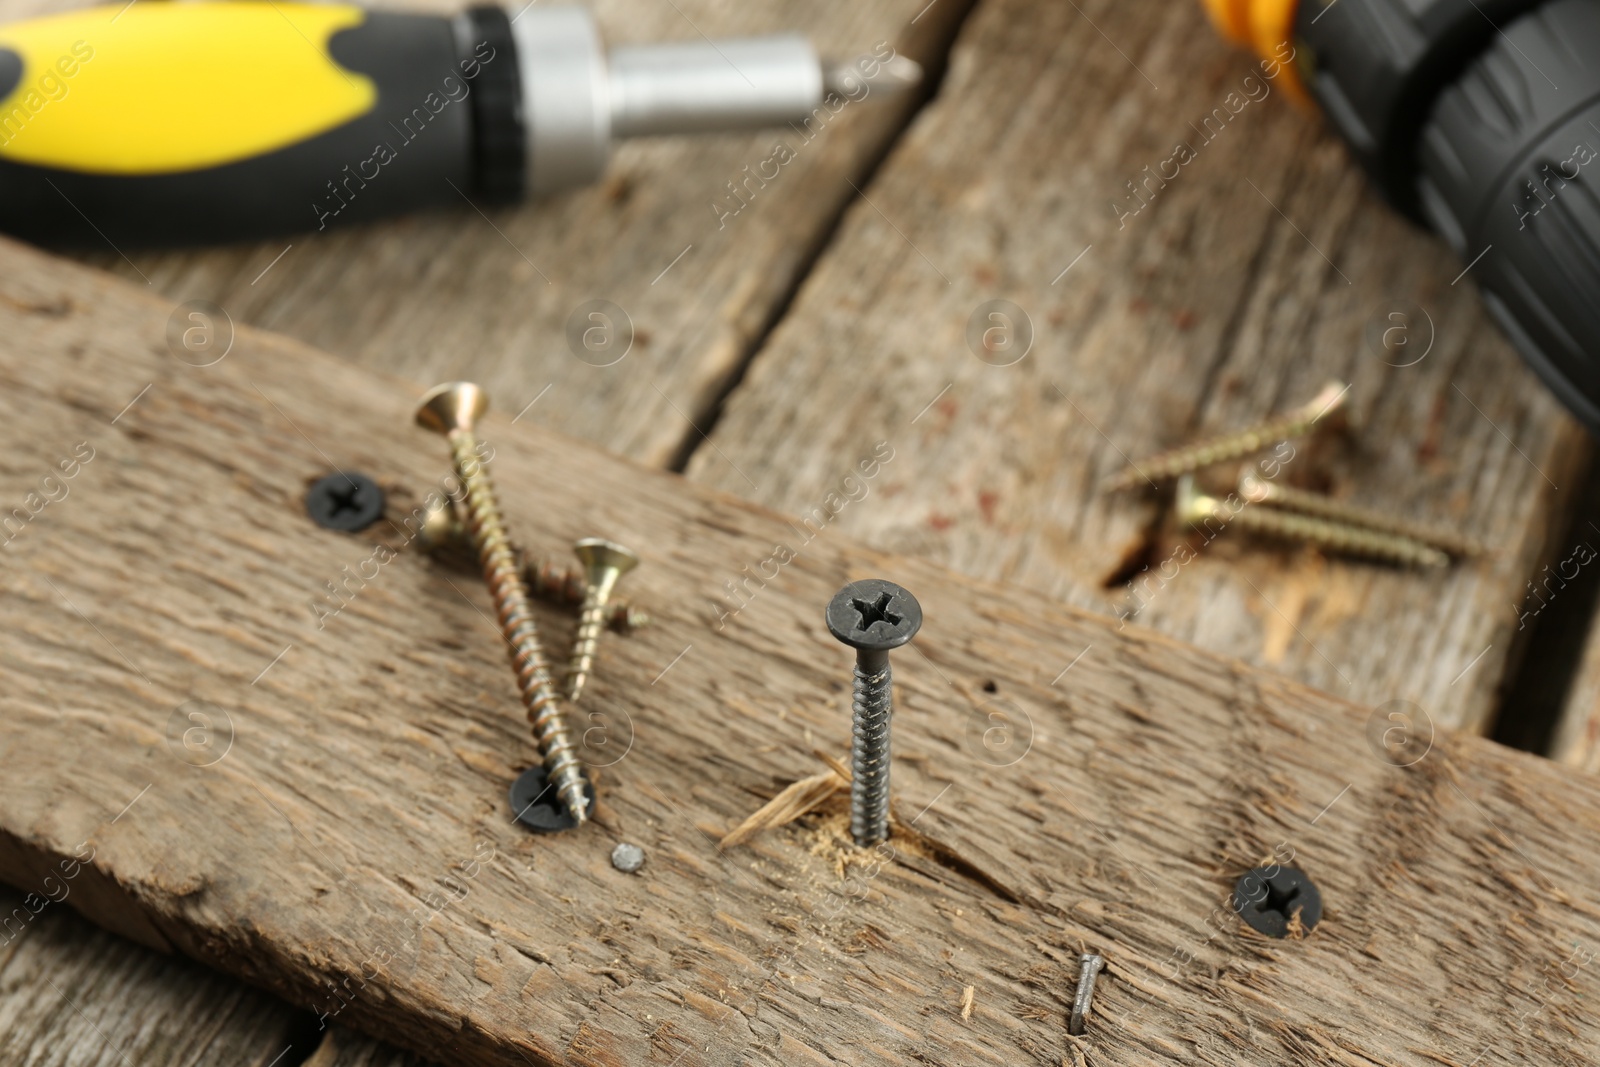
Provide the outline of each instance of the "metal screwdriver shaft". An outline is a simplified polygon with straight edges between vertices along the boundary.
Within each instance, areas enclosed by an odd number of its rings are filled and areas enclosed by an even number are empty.
[[[909,642],[921,626],[921,606],[904,588],[880,579],[866,579],[846,585],[830,602],[825,618],[830,632],[840,641],[858,650],[853,675],[851,787],[851,831],[854,842],[860,847],[871,847],[887,839],[890,789],[890,733],[892,714],[892,674],[887,653]]]
[[[518,689],[543,758],[547,779],[574,820],[581,825],[588,816],[587,783],[558,704],[516,558],[505,531],[500,510],[472,427],[487,408],[487,396],[473,383],[455,382],[437,386],[424,397],[416,415],[418,424],[447,436],[456,474],[461,483],[465,529],[478,554],[517,679]]]

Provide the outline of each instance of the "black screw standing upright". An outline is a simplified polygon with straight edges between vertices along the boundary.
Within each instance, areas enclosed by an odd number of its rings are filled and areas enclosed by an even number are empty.
[[[826,616],[828,628],[838,640],[858,650],[854,672],[851,807],[851,832],[855,843],[863,848],[875,845],[888,838],[892,680],[888,652],[909,642],[919,629],[923,618],[919,603],[905,589],[881,579],[866,579],[848,584],[830,601]]]

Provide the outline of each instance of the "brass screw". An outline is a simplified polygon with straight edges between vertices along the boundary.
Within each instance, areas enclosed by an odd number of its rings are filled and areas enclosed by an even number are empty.
[[[448,437],[455,472],[461,483],[466,532],[478,554],[517,678],[518,689],[543,758],[547,778],[576,823],[580,825],[588,819],[587,785],[553,687],[526,592],[506,532],[485,462],[478,455],[474,424],[487,408],[487,396],[479,386],[464,381],[440,384],[425,395],[415,415],[418,424]]]
[[[413,536],[419,549],[431,555],[458,548],[470,547],[470,541],[463,525],[458,518],[452,500],[444,499],[434,505],[424,509],[421,522]]]
[[[575,542],[574,549],[584,569],[586,588],[565,681],[565,698],[571,705],[576,703],[592,670],[600,634],[604,625],[605,609],[620,577],[638,565],[639,557],[625,546],[600,538],[586,538]]]
[[[1313,544],[1334,553],[1370,558],[1406,566],[1439,567],[1448,565],[1449,557],[1439,550],[1408,538],[1289,512],[1245,506],[1234,510],[1225,502],[1200,492],[1190,474],[1179,480],[1177,495],[1177,510],[1180,520],[1189,526],[1200,527],[1211,522],[1237,526],[1253,533]]]
[[[561,606],[577,608],[582,605],[586,591],[586,578],[581,568],[547,559],[531,557],[521,549],[514,547],[517,565],[530,594],[536,599]],[[414,538],[419,548],[431,554],[470,546],[470,541],[450,502],[444,501],[425,510]],[[606,604],[604,617],[607,626],[616,632],[626,633],[648,626],[651,622],[649,613],[619,597]]]
[[[1253,503],[1262,503],[1300,513],[1402,537],[1433,547],[1460,559],[1482,555],[1485,551],[1483,544],[1475,539],[1400,518],[1318,494],[1275,483],[1247,470],[1241,474],[1238,489],[1241,496]]]
[[[1328,381],[1313,399],[1292,411],[1238,431],[1210,438],[1153,455],[1132,464],[1106,482],[1107,492],[1131,488],[1146,482],[1163,482],[1216,464],[1242,458],[1279,442],[1305,436],[1326,417],[1342,408],[1350,387],[1341,381]]]

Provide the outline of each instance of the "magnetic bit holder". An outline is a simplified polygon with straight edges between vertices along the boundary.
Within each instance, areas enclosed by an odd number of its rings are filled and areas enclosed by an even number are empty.
[[[805,38],[794,35],[627,46],[606,49],[592,15],[580,6],[542,6],[525,9],[511,24],[524,94],[529,190],[539,195],[589,183],[603,170],[614,138],[768,127],[825,120],[835,109],[820,110],[829,96],[858,101],[873,91],[903,92],[921,83],[922,68],[907,57],[870,55],[846,62],[824,62]]]

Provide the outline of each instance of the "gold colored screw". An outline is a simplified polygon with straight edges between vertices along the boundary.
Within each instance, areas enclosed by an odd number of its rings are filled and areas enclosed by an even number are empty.
[[[415,415],[418,424],[448,437],[455,472],[461,483],[466,532],[478,554],[517,679],[518,689],[543,758],[547,778],[575,822],[581,825],[588,818],[587,784],[552,684],[527,595],[506,532],[485,462],[479,457],[474,425],[488,407],[487,396],[480,387],[463,381],[440,384],[425,395]]]
[[[517,565],[530,594],[536,599],[564,607],[579,608],[583,603],[587,588],[586,576],[579,567],[529,555],[521,549],[514,547]],[[450,502],[444,501],[425,510],[414,538],[419,548],[431,554],[470,546],[470,541]],[[604,615],[606,625],[615,632],[626,633],[648,626],[651,620],[649,613],[619,597],[606,604]]]
[[[1326,417],[1342,408],[1350,387],[1342,381],[1328,381],[1313,399],[1292,411],[1238,431],[1200,441],[1156,454],[1134,463],[1107,481],[1105,490],[1112,491],[1131,488],[1146,482],[1160,483],[1216,464],[1242,458],[1279,442],[1305,436]]]
[[[1215,521],[1223,526],[1234,525],[1257,534],[1313,544],[1332,553],[1369,558],[1405,566],[1440,567],[1448,565],[1449,557],[1442,551],[1408,538],[1290,512],[1247,506],[1234,510],[1225,502],[1202,492],[1196,487],[1192,475],[1184,475],[1178,483],[1176,508],[1181,522],[1197,528]]]
[[[571,704],[576,704],[593,665],[600,635],[603,628],[607,603],[620,577],[638,565],[639,557],[625,546],[600,538],[586,538],[575,542],[574,549],[583,567],[586,581],[586,590],[575,635],[565,681],[565,698]]]
[[[1246,500],[1341,523],[1406,538],[1433,547],[1459,559],[1482,555],[1486,550],[1481,542],[1452,532],[1409,521],[1323,495],[1278,484],[1247,470],[1242,473],[1238,485],[1239,494]]]

